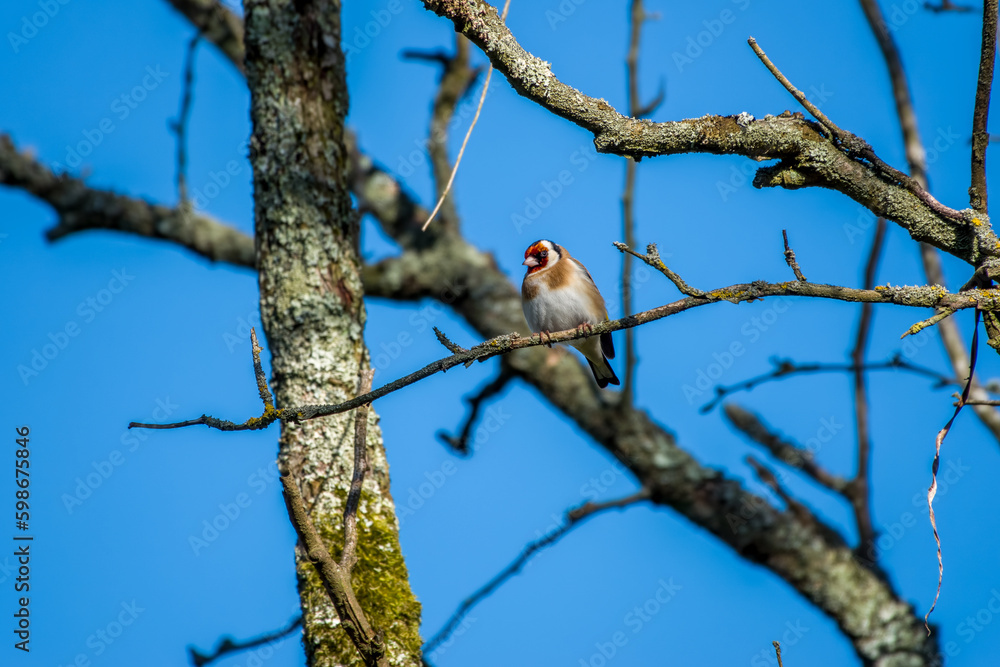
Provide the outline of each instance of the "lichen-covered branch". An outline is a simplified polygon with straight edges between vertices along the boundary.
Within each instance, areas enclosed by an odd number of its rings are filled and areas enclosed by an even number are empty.
[[[80,179],[64,174],[56,174],[39,162],[28,151],[18,151],[9,135],[0,134],[0,184],[19,188],[51,206],[58,216],[58,223],[45,233],[50,242],[85,230],[113,230],[176,243],[208,259],[253,268],[255,262],[253,239],[248,235],[205,215],[150,203],[144,200],[100,189],[90,188]]]
[[[901,225],[915,240],[927,242],[976,266],[987,258],[1000,256],[1000,242],[984,216],[965,210],[961,221],[937,211],[898,178],[891,178],[860,157],[850,154],[823,135],[817,124],[792,114],[754,119],[747,114],[723,117],[717,116],[658,123],[627,118],[602,99],[593,98],[559,81],[546,62],[526,52],[500,19],[495,9],[482,0],[423,0],[426,8],[452,21],[456,29],[481,48],[518,93],[594,134],[597,151],[639,158],[686,153],[737,154],[760,160],[775,159],[780,163],[760,168],[754,180],[755,187],[823,187],[840,191],[875,213]]]
[[[887,303],[916,307],[945,307],[957,309],[1000,310],[1000,290],[973,290],[956,294],[947,293],[944,289],[916,286],[886,286],[873,289],[859,289],[797,281],[778,283],[756,282],[733,285],[683,299],[616,320],[606,320],[587,329],[577,328],[556,332],[526,336],[517,331],[497,336],[467,350],[462,350],[374,390],[337,404],[313,404],[284,407],[238,424],[206,415],[192,420],[165,424],[130,423],[129,428],[168,429],[200,425],[228,431],[262,429],[277,421],[302,422],[349,411],[420,381],[436,373],[524,349],[565,342],[636,327],[699,307],[722,301],[738,304],[776,296],[800,296],[866,303]],[[407,285],[421,289],[422,284],[420,276],[398,273],[394,266],[404,258],[393,258],[368,269],[365,274],[367,294],[379,296],[396,287],[399,295],[407,294]],[[416,298],[429,295],[420,290],[402,298]]]

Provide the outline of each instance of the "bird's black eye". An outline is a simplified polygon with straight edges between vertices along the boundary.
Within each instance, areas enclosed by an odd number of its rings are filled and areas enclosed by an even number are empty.
[[[543,258],[547,258],[548,254],[548,250],[544,250],[539,253],[539,257],[545,259]]]

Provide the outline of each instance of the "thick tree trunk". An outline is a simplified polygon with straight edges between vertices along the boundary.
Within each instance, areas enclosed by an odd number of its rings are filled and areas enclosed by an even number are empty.
[[[343,134],[348,102],[340,34],[340,3],[324,1],[263,0],[246,2],[246,60],[253,126],[250,156],[254,172],[256,235],[262,320],[272,353],[272,381],[277,407],[342,401],[355,395],[359,370],[370,366],[363,335],[365,317],[358,251],[358,215],[351,209]],[[398,528],[389,488],[388,468],[376,414],[371,410],[368,437],[370,473],[367,477],[358,514],[359,556],[353,579],[357,595],[373,627],[383,634],[392,665],[420,664],[419,605],[411,591],[398,540]],[[343,543],[342,514],[353,467],[353,413],[284,426],[280,442],[281,467],[301,482],[304,498],[322,535],[337,557]],[[300,551],[297,561],[307,657],[313,666],[360,663],[359,655],[341,628],[336,613],[310,563]]]

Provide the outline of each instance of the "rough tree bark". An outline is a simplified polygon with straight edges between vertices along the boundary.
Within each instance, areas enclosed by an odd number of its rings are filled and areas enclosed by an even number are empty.
[[[365,316],[358,250],[359,216],[352,209],[347,182],[347,154],[344,147],[344,119],[348,106],[338,2],[324,1],[259,0],[246,3],[246,63],[253,127],[250,156],[254,175],[257,263],[259,274],[261,317],[272,352],[272,383],[277,406],[340,401],[356,394],[358,372],[369,367],[369,355],[363,339]],[[353,574],[357,596],[375,630],[382,632],[391,665],[420,664],[419,606],[410,589],[398,539],[398,527],[389,488],[388,466],[376,415],[371,410],[367,437],[371,472],[367,476],[358,513],[359,560]],[[303,496],[326,543],[338,550],[343,542],[342,514],[353,471],[353,415],[344,414],[321,420],[283,424],[279,457],[282,469],[301,483]],[[340,628],[338,616],[311,565],[300,549],[296,560],[304,619],[304,640],[310,666],[358,663],[357,651]]]

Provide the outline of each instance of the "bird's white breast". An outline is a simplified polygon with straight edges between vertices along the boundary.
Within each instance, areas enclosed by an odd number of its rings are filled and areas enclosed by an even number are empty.
[[[597,324],[601,321],[599,317],[591,312],[591,304],[587,294],[581,287],[579,279],[574,276],[574,280],[567,281],[568,285],[554,289],[542,289],[537,292],[534,298],[524,304],[525,317],[532,331],[559,331],[574,328],[584,323]]]

